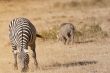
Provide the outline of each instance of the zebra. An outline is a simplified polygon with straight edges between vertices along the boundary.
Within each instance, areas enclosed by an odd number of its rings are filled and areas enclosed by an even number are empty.
[[[65,44],[69,44],[71,42],[72,45],[74,37],[75,29],[75,28],[73,24],[71,23],[62,23],[59,28],[59,30],[57,34],[57,39],[61,41]]]
[[[28,46],[30,47],[33,52],[32,54],[34,61],[35,66],[38,67],[38,63],[36,57],[36,52],[35,50],[36,46],[35,42],[36,38],[36,36],[39,37],[43,38],[41,37],[43,36],[39,35],[34,26],[27,18],[20,17],[13,19],[9,25],[9,38],[12,46],[14,58],[14,68],[17,69],[18,69],[17,58],[17,54],[20,61],[21,71],[23,72],[27,71],[29,67],[28,68],[29,61]]]

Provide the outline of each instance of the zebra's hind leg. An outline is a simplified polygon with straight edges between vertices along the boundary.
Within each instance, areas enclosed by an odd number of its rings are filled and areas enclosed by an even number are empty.
[[[74,42],[74,35],[72,33],[71,38],[71,46]]]
[[[14,69],[18,70],[16,69],[18,69],[17,60],[17,49],[15,45],[12,45],[13,52],[14,60]]]
[[[61,40],[65,45],[67,40],[64,36],[63,36],[62,35]]]
[[[33,60],[34,58],[34,63],[37,69],[38,67],[38,63],[36,57],[36,51],[35,50],[36,46],[34,42],[31,46],[30,44],[31,49],[33,53],[32,54]]]

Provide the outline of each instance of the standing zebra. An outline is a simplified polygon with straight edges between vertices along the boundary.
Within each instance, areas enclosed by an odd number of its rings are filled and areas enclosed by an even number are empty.
[[[73,24],[71,23],[62,23],[60,26],[60,28],[57,35],[57,39],[61,41],[65,44],[67,44],[71,43],[72,45],[74,38],[75,28]]]
[[[36,59],[36,55],[35,46],[36,46],[35,44],[36,36],[40,37],[42,36],[38,35],[36,30],[32,23],[27,19],[25,18],[15,18],[17,19],[13,19],[10,24],[9,27],[9,36],[11,43],[13,51],[14,57],[14,61],[15,59],[14,64],[14,68],[17,69],[18,69],[17,60],[17,53],[20,60],[21,67],[21,71],[23,72],[28,70],[29,59],[28,50],[28,46],[30,46],[30,47],[33,52],[33,56],[34,62],[37,68],[38,66],[38,64]]]

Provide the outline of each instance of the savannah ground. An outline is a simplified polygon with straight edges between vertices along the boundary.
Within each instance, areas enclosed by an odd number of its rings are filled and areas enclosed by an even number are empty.
[[[24,17],[29,19],[35,26],[38,32],[44,36],[48,40],[37,39],[36,42],[37,47],[36,45],[37,58],[40,68],[41,69],[35,69],[31,55],[31,49],[30,52],[30,62],[29,66],[30,68],[28,73],[110,73],[110,37],[109,39],[110,31],[110,5],[109,7],[110,1],[108,0],[31,0],[18,0],[20,1],[14,0],[0,0],[0,73],[20,73],[20,70],[14,70],[13,65],[14,60],[13,57],[11,46],[9,42],[9,36],[8,38],[9,31],[8,26],[10,22],[13,18],[20,17]],[[53,28],[58,26],[62,23],[64,23],[65,22],[69,22],[73,23],[77,31],[80,31],[80,33],[77,32],[77,33],[74,44],[72,45],[65,45],[60,42],[56,41],[56,37],[54,37],[56,32]]]

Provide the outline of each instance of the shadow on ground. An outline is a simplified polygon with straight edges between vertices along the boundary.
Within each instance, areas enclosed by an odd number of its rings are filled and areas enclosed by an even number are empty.
[[[95,42],[95,40],[89,40],[85,41],[78,41],[74,43],[77,43],[79,44],[84,43]]]
[[[84,66],[88,65],[97,64],[97,61],[81,61],[77,62],[72,62],[63,64],[57,63],[56,63],[52,65],[44,66],[46,67],[42,68],[43,70],[54,69],[61,67],[66,67],[79,66]]]

